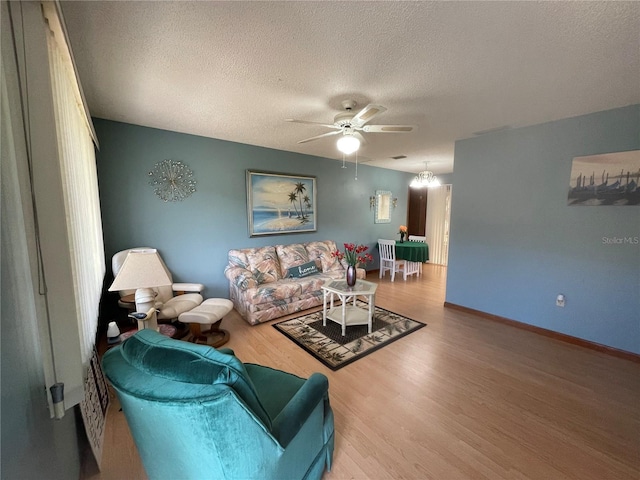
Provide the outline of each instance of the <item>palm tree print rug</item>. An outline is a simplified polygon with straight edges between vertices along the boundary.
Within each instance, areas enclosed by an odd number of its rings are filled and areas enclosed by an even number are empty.
[[[372,326],[372,334],[368,333],[367,325],[361,325],[347,326],[345,336],[342,336],[340,324],[327,319],[327,326],[323,327],[323,314],[322,310],[295,318],[283,321],[272,326],[288,337],[330,369],[335,371],[407,335],[427,325],[376,306]],[[359,301],[361,307],[366,308],[366,303]]]

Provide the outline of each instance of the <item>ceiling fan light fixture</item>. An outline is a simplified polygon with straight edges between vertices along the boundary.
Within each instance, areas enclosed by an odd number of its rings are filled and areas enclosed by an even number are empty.
[[[337,142],[337,147],[339,151],[347,155],[355,152],[359,149],[360,145],[360,140],[352,135],[343,135]]]

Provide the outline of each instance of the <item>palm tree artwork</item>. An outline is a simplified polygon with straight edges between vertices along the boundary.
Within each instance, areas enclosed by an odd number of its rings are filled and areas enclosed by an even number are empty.
[[[250,235],[255,235],[309,231],[316,231],[316,214],[315,210],[316,192],[315,177],[294,176],[256,172],[248,172],[248,201]]]
[[[306,219],[306,218],[302,204],[303,198],[302,200],[302,195],[306,190],[306,189],[305,185],[301,182],[297,182],[295,186],[294,193],[299,201],[301,216],[303,223]]]
[[[299,215],[298,210],[295,202],[298,200],[297,196],[295,192],[292,192],[288,194],[289,200],[292,204],[296,212],[297,218],[301,218],[300,213]]]

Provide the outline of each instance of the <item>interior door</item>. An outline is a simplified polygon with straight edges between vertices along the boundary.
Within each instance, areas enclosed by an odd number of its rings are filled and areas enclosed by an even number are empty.
[[[424,236],[426,227],[427,197],[427,187],[415,188],[409,187],[408,216],[407,222],[408,232],[411,235],[417,235]]]

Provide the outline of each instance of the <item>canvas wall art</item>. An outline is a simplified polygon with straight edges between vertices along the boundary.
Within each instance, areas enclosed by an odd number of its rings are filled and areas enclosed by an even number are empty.
[[[317,190],[315,177],[264,172],[247,170],[246,184],[247,188],[248,226],[250,236],[256,236],[308,232],[317,231],[317,219],[316,202]]]
[[[640,150],[629,151],[579,157],[573,158],[568,198],[568,205],[593,206],[611,205],[620,206],[635,206],[640,205]]]

